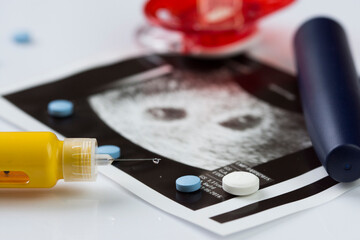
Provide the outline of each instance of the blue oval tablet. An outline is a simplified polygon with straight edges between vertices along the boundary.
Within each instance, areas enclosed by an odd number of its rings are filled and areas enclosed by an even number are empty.
[[[199,177],[197,176],[191,175],[188,175],[180,177],[176,180],[176,189],[181,192],[193,192],[199,190],[201,187],[201,181]]]
[[[73,104],[71,101],[65,100],[52,100],[48,105],[48,114],[54,117],[67,117],[73,114]]]
[[[116,159],[120,157],[120,153],[121,151],[119,147],[114,145],[103,145],[98,147],[96,152],[99,154],[109,154],[112,158]]]
[[[13,40],[13,41],[19,44],[26,44],[31,42],[31,38],[29,33],[25,32],[19,32],[15,34],[14,33]]]

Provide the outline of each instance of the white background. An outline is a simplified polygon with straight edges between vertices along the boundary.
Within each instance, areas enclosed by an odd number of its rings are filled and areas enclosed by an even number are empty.
[[[14,84],[19,85],[38,79],[55,76],[60,73],[89,64],[95,64],[100,61],[122,58],[135,49],[134,33],[138,26],[145,22],[142,12],[143,0],[130,1],[118,0],[67,0],[57,1],[35,0],[0,0],[0,90]],[[185,221],[163,212],[145,202],[105,177],[100,175],[96,183],[66,183],[60,182],[51,190],[0,190],[0,238],[5,239],[170,239],[222,239],[222,238]],[[252,54],[287,71],[294,72],[294,60],[291,46],[293,33],[301,23],[312,16],[321,15],[332,16],[342,23],[347,31],[357,68],[360,69],[360,37],[359,18],[360,1],[316,0],[300,0],[290,7],[279,13],[265,19],[260,25],[260,43],[252,50]],[[360,188],[357,188],[324,205],[294,214],[249,230],[232,235],[224,239],[358,239],[360,204]],[[13,34],[22,30],[28,31],[34,40],[31,45],[17,45],[12,40]],[[0,131],[16,131],[21,130],[10,123],[0,119]]]

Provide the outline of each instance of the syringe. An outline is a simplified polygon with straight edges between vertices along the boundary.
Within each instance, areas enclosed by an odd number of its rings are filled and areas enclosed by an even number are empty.
[[[0,134],[0,187],[7,188],[46,188],[54,186],[59,179],[63,179],[67,182],[76,181],[95,181],[97,176],[97,167],[109,165],[115,161],[144,161],[149,160],[159,164],[160,158],[140,159],[115,159],[107,154],[96,154],[97,144],[96,138],[67,138],[62,141],[58,140],[55,134],[48,132],[9,132]]]

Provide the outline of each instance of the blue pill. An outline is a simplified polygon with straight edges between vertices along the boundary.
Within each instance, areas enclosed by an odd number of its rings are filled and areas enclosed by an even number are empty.
[[[181,192],[193,192],[199,190],[201,187],[201,181],[199,177],[197,176],[191,175],[188,175],[180,177],[176,180],[176,189]]]
[[[20,32],[16,33],[13,37],[13,41],[20,44],[26,44],[31,42],[31,38],[29,33],[25,32]]]
[[[65,100],[52,100],[48,105],[48,114],[54,117],[67,117],[72,115],[73,113],[73,104],[71,101]]]
[[[114,145],[102,145],[104,146],[99,146],[97,149],[97,153],[100,154],[109,154],[112,158],[116,159],[120,157],[120,155],[121,151],[119,147]]]

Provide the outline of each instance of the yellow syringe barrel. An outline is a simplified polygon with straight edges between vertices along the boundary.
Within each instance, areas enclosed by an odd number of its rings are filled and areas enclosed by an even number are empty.
[[[94,181],[97,175],[96,168],[96,153],[97,143],[96,139],[90,138],[68,138],[63,141],[58,140],[55,134],[48,132],[5,132],[0,134],[0,188],[46,188],[53,187],[60,178],[66,181]]]

